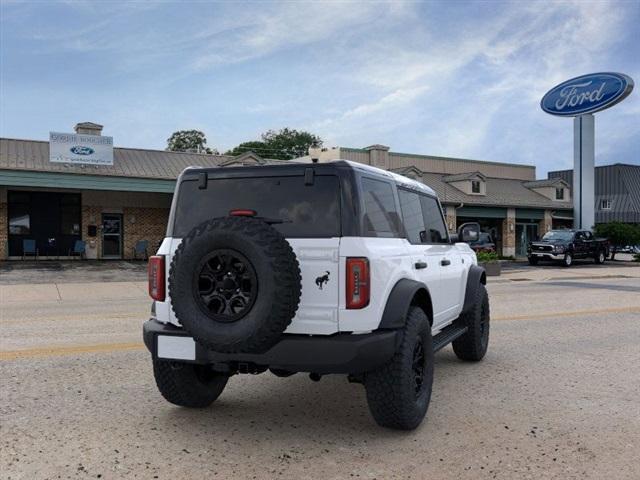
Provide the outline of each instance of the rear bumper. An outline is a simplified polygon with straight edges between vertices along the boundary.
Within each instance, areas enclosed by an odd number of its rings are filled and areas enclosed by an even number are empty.
[[[266,352],[260,354],[244,353],[220,353],[209,350],[195,342],[195,360],[179,360],[199,364],[219,365],[240,364],[249,364],[297,372],[332,373],[356,374],[374,370],[388,362],[395,352],[400,340],[400,330],[381,330],[366,334],[352,334],[346,333],[327,336],[319,336],[284,334],[279,342]],[[172,336],[191,337],[184,329],[150,319],[143,326],[143,340],[154,359],[158,358],[158,336]]]

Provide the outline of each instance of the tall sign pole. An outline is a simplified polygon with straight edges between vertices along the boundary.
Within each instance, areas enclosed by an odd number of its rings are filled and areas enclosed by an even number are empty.
[[[591,229],[595,224],[595,197],[594,188],[595,154],[594,143],[595,135],[594,114],[585,114],[574,117],[574,163],[573,184],[574,218],[574,229]]]
[[[595,194],[594,190],[595,162],[595,120],[593,113],[610,107],[620,102],[630,94],[634,85],[633,79],[624,74],[609,72],[604,72],[580,76],[566,81],[549,90],[541,100],[541,108],[551,115],[574,117],[574,160],[573,181],[574,229],[591,229],[595,224]]]

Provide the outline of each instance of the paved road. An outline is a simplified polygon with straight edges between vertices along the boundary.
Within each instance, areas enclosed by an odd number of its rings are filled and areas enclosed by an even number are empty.
[[[220,399],[209,409],[191,412],[168,405],[156,391],[147,352],[140,346],[140,325],[149,308],[141,282],[67,284],[56,298],[38,301],[28,285],[0,285],[0,416],[0,479],[80,478],[381,478],[532,478],[640,478],[640,463],[637,453],[640,442],[640,294],[640,268],[583,269],[522,269],[492,281],[489,287],[493,317],[491,347],[486,360],[476,365],[459,362],[448,347],[437,355],[434,394],[426,422],[417,430],[406,434],[378,428],[368,414],[363,389],[335,375],[315,384],[302,374],[282,380],[269,374],[233,377]]]

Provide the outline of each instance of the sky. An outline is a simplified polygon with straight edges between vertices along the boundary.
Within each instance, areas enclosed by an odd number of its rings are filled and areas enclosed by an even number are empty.
[[[640,83],[640,1],[469,2],[459,1],[410,2],[342,1],[308,2],[30,1],[0,0],[0,136],[47,140],[49,131],[70,132],[77,122],[90,121],[104,125],[103,134],[113,136],[115,146],[163,149],[172,131],[196,128],[206,133],[208,144],[222,152],[242,142],[259,139],[261,132],[285,127],[307,130],[322,137],[325,146],[362,147],[377,143],[390,146],[391,151],[535,165],[540,179],[547,171],[573,167],[573,121],[544,113],[538,105],[545,91],[565,80],[589,72],[614,71],[625,73]],[[596,114],[596,164],[627,163],[640,164],[640,86],[622,103]]]

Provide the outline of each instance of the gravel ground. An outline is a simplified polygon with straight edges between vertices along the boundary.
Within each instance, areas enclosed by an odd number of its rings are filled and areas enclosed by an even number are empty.
[[[147,270],[147,264],[144,260],[136,261],[93,261],[89,260],[61,261],[54,261],[45,260],[41,261],[10,261],[0,262],[0,285],[25,284],[70,283],[95,282],[108,282],[141,281],[146,280]]]
[[[539,275],[530,269],[528,281],[511,281],[509,275],[492,280],[489,286],[494,320],[489,353],[483,363],[469,364],[457,360],[449,347],[436,355],[434,395],[426,421],[414,432],[393,432],[377,427],[368,412],[363,388],[339,376],[327,376],[315,384],[302,374],[283,379],[269,374],[233,377],[224,393],[210,409],[192,411],[166,404],[155,388],[148,354],[140,345],[140,326],[149,305],[141,288],[122,301],[105,302],[104,287],[95,299],[89,286],[84,297],[63,297],[40,306],[6,302],[0,308],[2,333],[0,348],[0,479],[93,478],[250,478],[362,478],[369,479],[440,478],[473,479],[483,478],[640,479],[637,451],[640,440],[640,356],[637,349],[640,342],[640,269],[626,269],[625,276],[602,270],[600,279],[587,271],[581,276],[576,269],[570,278],[550,280],[548,272]]]

